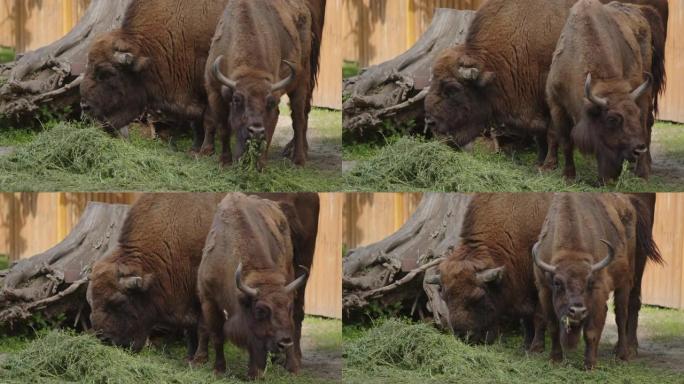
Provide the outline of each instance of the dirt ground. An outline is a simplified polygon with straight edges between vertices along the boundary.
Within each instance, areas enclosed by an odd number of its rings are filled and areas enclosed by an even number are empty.
[[[330,127],[325,127],[321,126],[325,122],[315,118],[316,111],[314,111],[310,117],[309,122],[309,129],[307,133],[309,148],[309,156],[307,165],[315,169],[335,171],[340,171],[342,164],[342,150],[341,137],[337,140],[332,139],[329,133]],[[294,134],[292,127],[292,120],[289,113],[281,113],[269,153],[269,159],[274,160],[282,157],[282,151],[287,144],[291,141]]]
[[[302,369],[316,377],[324,379],[332,380],[336,382],[341,382],[342,378],[343,357],[342,356],[342,347],[336,348],[328,348],[316,342],[315,338],[311,336],[312,331],[312,327],[311,323],[305,321],[303,325],[301,345],[302,349]]]
[[[651,149],[653,158],[652,174],[681,185],[684,185],[684,148],[681,149],[682,152],[676,153],[669,153],[665,145],[669,138],[661,131],[655,130],[653,134],[653,141]]]
[[[674,337],[665,337],[657,334],[649,324],[652,314],[642,311],[640,314],[640,323],[637,331],[639,344],[638,357],[633,361],[640,362],[651,367],[666,369],[683,373],[682,379],[684,383],[684,333]],[[617,330],[614,312],[609,310],[601,340],[601,346],[599,352],[600,358],[614,358],[613,348],[617,341]]]

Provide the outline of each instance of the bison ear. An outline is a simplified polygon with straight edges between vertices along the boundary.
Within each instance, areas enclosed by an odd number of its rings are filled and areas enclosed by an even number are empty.
[[[480,272],[476,274],[476,278],[479,282],[488,284],[491,283],[500,283],[504,275],[505,267],[501,266],[502,267],[488,269]]]

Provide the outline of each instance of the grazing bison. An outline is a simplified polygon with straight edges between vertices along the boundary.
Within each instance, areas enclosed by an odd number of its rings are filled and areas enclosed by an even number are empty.
[[[602,183],[615,179],[620,175],[624,161],[636,162],[636,175],[648,179],[651,166],[650,144],[654,110],[658,92],[662,89],[664,81],[663,65],[665,33],[664,25],[657,11],[653,7],[611,3],[605,6],[596,0],[580,0],[572,9],[562,33],[548,78],[547,93],[552,122],[549,132],[549,152],[544,168],[556,168],[558,142],[562,142],[565,161],[564,174],[566,178],[575,178],[574,151],[575,144],[582,152],[595,155],[597,160],[599,179]]]
[[[299,370],[301,358],[300,338],[304,304],[303,300],[308,271],[311,267],[316,237],[319,201],[315,194],[280,195],[265,195],[269,200],[241,194],[229,194],[220,204],[207,239],[201,264],[198,273],[198,288],[205,327],[212,339],[216,355],[214,370],[218,374],[225,371],[226,365],[223,349],[225,337],[249,352],[249,378],[257,378],[264,373],[268,353],[285,353],[285,368],[295,373]],[[200,347],[194,363],[201,363],[207,359],[206,349]],[[206,344],[207,331],[202,333],[200,344]]]
[[[90,318],[94,332],[103,340],[138,351],[142,348],[153,330],[173,331],[184,329],[189,336],[189,357],[193,354],[197,345],[196,330],[200,313],[200,305],[196,292],[197,269],[201,260],[202,250],[217,206],[223,196],[216,194],[145,194],[133,205],[124,223],[117,248],[109,255],[95,264],[90,275],[90,281],[87,291],[87,300],[91,308]]]
[[[544,161],[547,153],[546,136],[550,120],[545,89],[554,51],[569,12],[576,0],[488,0],[478,10],[470,27],[464,44],[444,50],[433,65],[431,86],[425,100],[426,122],[436,136],[449,136],[452,143],[460,147],[470,143],[489,127],[503,125],[507,131],[533,136],[537,139],[539,150],[538,164]],[[637,3],[654,4],[666,21],[668,9],[667,0],[623,0],[624,3]]]
[[[550,194],[531,194],[479,194],[473,198],[465,217],[461,234],[462,243],[440,266],[441,294],[447,305],[449,325],[456,336],[467,336],[470,341],[492,342],[497,335],[499,327],[504,320],[523,320],[525,335],[524,347],[535,352],[543,350],[545,325],[538,303],[538,295],[534,280],[533,263],[529,255],[532,247],[538,238],[551,198]]]
[[[555,194],[539,239],[532,251],[535,266],[535,277],[541,304],[545,311],[552,339],[551,358],[555,361],[562,361],[564,351],[575,349],[582,331],[586,345],[584,365],[588,370],[596,366],[597,351],[607,312],[607,300],[613,291],[618,335],[618,342],[615,350],[618,358],[627,361],[637,350],[636,332],[640,302],[640,285],[644,267],[647,259],[662,263],[661,257],[652,237],[653,197],[612,194]]]
[[[211,39],[216,29],[220,15],[229,0],[161,0],[157,1],[137,0],[132,2],[125,14],[122,27],[100,37],[92,46],[89,53],[87,69],[81,87],[82,109],[105,125],[109,131],[126,131],[128,125],[147,111],[156,115],[157,120],[172,120],[180,123],[189,122],[195,127],[195,149],[199,149],[202,138],[202,117],[207,104],[203,81],[205,63],[209,52]]]
[[[222,147],[220,161],[223,166],[233,163],[230,142],[231,131],[236,132],[238,160],[245,153],[248,140],[266,140],[266,145],[259,164],[264,165],[279,116],[279,101],[284,94],[288,95],[291,103],[294,137],[285,150],[285,155],[290,156],[296,165],[305,165],[308,148],[307,138],[308,120],[318,68],[318,61],[326,0],[301,0],[281,1],[259,0],[235,0],[230,2],[226,8],[213,40],[206,69],[205,82],[209,103],[205,119],[206,135],[202,153],[214,152],[214,136],[218,128]]]

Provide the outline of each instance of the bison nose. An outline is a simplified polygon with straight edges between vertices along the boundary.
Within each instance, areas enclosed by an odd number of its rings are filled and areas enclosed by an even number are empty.
[[[569,308],[569,315],[573,318],[579,320],[581,320],[585,318],[587,314],[587,308],[582,305],[574,305]]]
[[[289,337],[283,337],[285,338],[281,338],[278,343],[278,347],[282,350],[286,349],[293,346],[293,340]]]
[[[637,157],[638,157],[648,152],[648,148],[647,145],[643,144],[638,144],[640,145],[635,146],[633,150],[634,155]]]
[[[253,125],[248,128],[249,132],[251,138],[258,139],[262,138],[264,137],[265,129],[263,126],[259,125]]]

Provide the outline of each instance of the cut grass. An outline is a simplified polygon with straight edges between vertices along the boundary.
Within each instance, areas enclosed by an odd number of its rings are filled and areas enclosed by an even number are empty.
[[[1,47],[0,45],[0,64],[10,62],[14,60],[15,58],[15,53],[13,49],[6,47]]]
[[[386,146],[380,147],[366,144],[347,146],[344,150],[344,160],[357,163],[352,169],[344,174],[345,189],[357,191],[402,191],[475,192],[568,191],[574,192],[593,191],[601,192],[612,191],[636,192],[671,191],[682,190],[681,180],[666,180],[653,176],[648,182],[637,177],[631,171],[623,172],[619,180],[612,186],[596,187],[597,172],[594,160],[578,154],[576,158],[578,178],[573,184],[563,180],[561,168],[548,174],[541,174],[534,165],[536,155],[529,151],[509,154],[495,153],[481,145],[477,145],[470,152],[456,151],[443,143],[411,137],[403,137],[389,142]],[[658,124],[658,130],[679,137],[684,141],[684,129],[680,126]]]
[[[0,255],[0,270],[4,270],[8,268],[9,268],[9,257],[5,255],[1,254]]]
[[[12,130],[0,133],[0,146],[11,146],[17,148],[11,155],[0,157],[0,189],[6,191],[128,191],[132,190],[151,191],[223,191],[270,192],[310,191],[333,191],[341,189],[340,171],[321,171],[309,167],[299,168],[286,159],[271,161],[263,172],[249,171],[236,166],[221,171],[215,157],[195,159],[185,153],[190,144],[187,140],[180,142],[178,151],[171,151],[166,144],[143,138],[135,133],[130,143],[110,137],[94,126],[83,123],[61,122],[47,125],[40,133]],[[338,113],[326,112],[331,115],[339,116]]]
[[[200,368],[191,369],[183,360],[185,350],[181,344],[175,345],[161,349],[146,348],[139,354],[133,354],[121,349],[103,345],[92,336],[65,331],[53,330],[42,334],[33,340],[14,338],[4,338],[1,344],[0,353],[7,354],[0,359],[0,383],[24,383],[28,382],[43,383],[115,383],[126,384],[169,383],[236,383],[246,379],[247,361],[246,353],[230,345],[225,346],[229,373],[227,377],[218,378],[213,375],[210,363]],[[264,383],[329,383],[328,379],[315,378],[311,372],[304,372],[295,377],[279,366],[269,364],[265,377]],[[313,321],[309,326],[315,329],[331,327],[341,328],[341,321],[306,318],[305,323]],[[331,336],[323,330],[322,335],[313,335],[316,343],[333,343],[338,336]],[[337,342],[337,349],[341,348],[341,344]]]
[[[582,354],[580,349],[564,363],[556,365],[549,362],[548,354],[528,355],[520,349],[521,339],[516,337],[487,346],[468,346],[450,335],[442,334],[429,324],[417,324],[389,318],[368,329],[356,329],[345,333],[345,352],[346,364],[344,375],[346,383],[486,383],[551,383],[642,383],[646,382],[663,383],[682,383],[681,373],[651,368],[635,362],[626,364],[600,356],[598,368],[590,372],[582,370]]]

